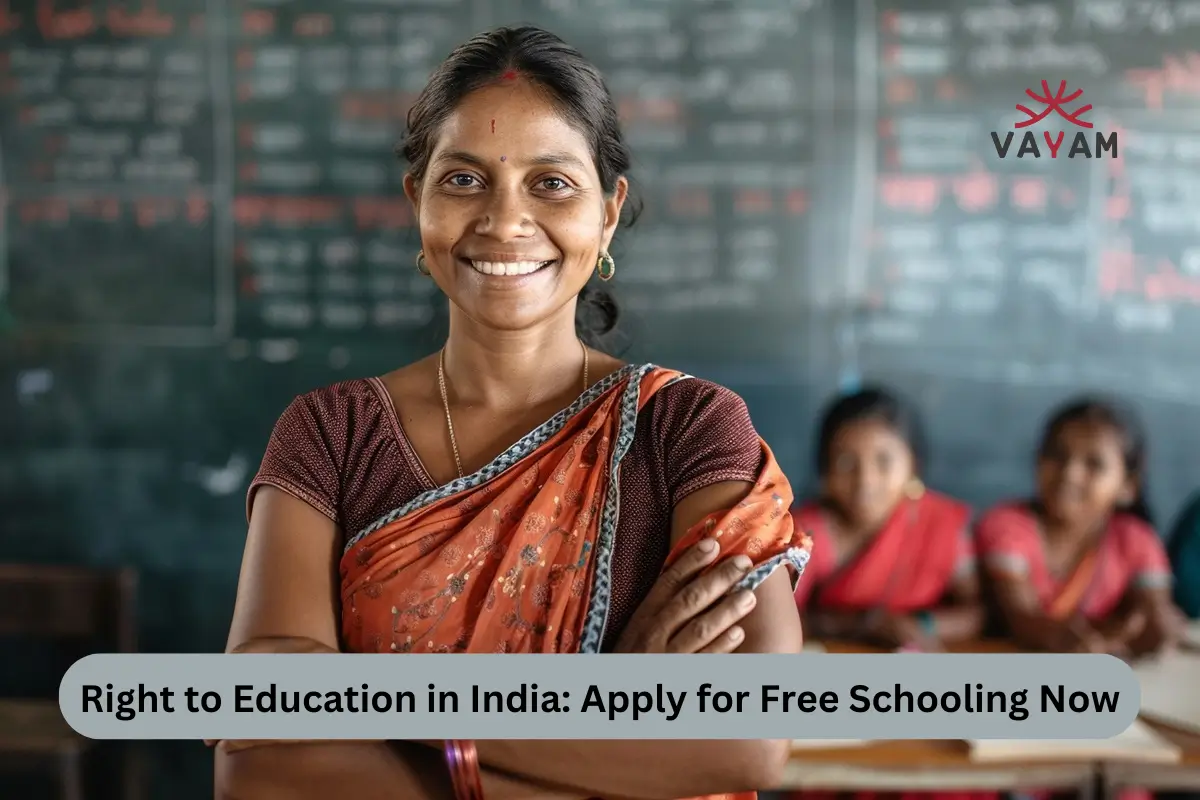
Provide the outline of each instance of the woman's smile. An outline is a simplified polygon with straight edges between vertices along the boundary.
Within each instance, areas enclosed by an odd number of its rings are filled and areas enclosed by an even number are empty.
[[[534,291],[537,296],[544,296],[553,292],[553,282],[560,271],[555,267],[560,263],[559,259],[539,260],[526,258],[506,260],[490,256],[486,260],[461,257],[455,259],[462,275],[460,280],[463,286],[474,285],[477,291],[497,292]]]
[[[476,271],[489,276],[525,276],[549,267],[557,261],[552,259],[540,262],[534,261],[502,262],[467,260],[468,264]]]
[[[468,267],[478,273],[492,277],[525,276],[538,272],[554,265],[558,262],[557,258],[540,259],[516,256],[507,256],[492,254],[474,254],[468,257],[459,257],[460,264]]]

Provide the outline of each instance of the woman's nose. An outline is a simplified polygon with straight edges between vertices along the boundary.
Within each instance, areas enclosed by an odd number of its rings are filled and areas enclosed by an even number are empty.
[[[500,241],[507,241],[528,235],[532,227],[532,222],[527,205],[522,198],[520,192],[505,188],[499,188],[490,192],[482,211],[482,217],[477,225],[476,232]]]

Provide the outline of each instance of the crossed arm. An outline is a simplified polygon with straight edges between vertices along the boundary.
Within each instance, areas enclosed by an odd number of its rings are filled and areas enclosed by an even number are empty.
[[[665,799],[726,792],[750,791],[775,785],[787,757],[787,741],[486,741],[477,743],[489,800],[579,799],[602,795],[611,798]],[[310,506],[270,486],[258,491],[246,543],[227,652],[338,652],[338,530],[333,523]],[[276,743],[248,748],[233,742],[221,742],[216,755],[217,796],[223,800],[287,797],[293,799],[358,796],[361,800],[450,797],[449,783],[436,751],[409,743],[367,742]],[[755,608],[739,623],[746,635],[737,652],[785,653],[801,651],[802,635],[787,575],[780,569],[757,590]],[[697,490],[672,510],[672,542],[707,514],[734,506],[749,491],[750,484],[734,480]]]

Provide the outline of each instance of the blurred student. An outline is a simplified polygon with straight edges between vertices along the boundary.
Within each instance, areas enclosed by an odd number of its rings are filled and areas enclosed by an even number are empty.
[[[1200,619],[1200,492],[1190,499],[1175,525],[1169,543],[1168,554],[1174,576],[1174,601],[1185,615],[1193,619]]]
[[[856,640],[885,647],[938,650],[944,641],[973,639],[979,635],[983,617],[969,525],[971,513],[967,505],[926,488],[919,477],[921,445],[920,422],[915,411],[894,394],[880,388],[869,388],[833,401],[823,415],[818,436],[817,463],[821,495],[793,511],[796,526],[808,531],[813,540],[813,554],[795,597],[809,639]]]
[[[820,480],[820,496],[793,510],[796,528],[805,530],[813,540],[812,556],[795,594],[807,639],[852,640],[892,648],[938,650],[942,641],[977,637],[982,622],[974,558],[969,535],[970,510],[966,505],[927,489],[919,478],[923,436],[916,411],[896,395],[880,388],[867,388],[833,401],[823,413],[818,434],[817,467]],[[1000,794],[989,792],[918,793],[857,792],[852,800],[918,800],[996,800]],[[836,800],[844,795],[827,791],[803,791],[790,793],[792,800]]]
[[[1172,645],[1179,633],[1179,615],[1171,601],[1171,572],[1165,547],[1154,529],[1145,499],[1145,436],[1135,415],[1118,404],[1085,397],[1060,407],[1045,424],[1037,454],[1035,498],[1004,503],[987,512],[978,522],[977,547],[1000,618],[1018,644],[1032,649],[1057,652],[1087,652],[1134,656],[1152,653]]]

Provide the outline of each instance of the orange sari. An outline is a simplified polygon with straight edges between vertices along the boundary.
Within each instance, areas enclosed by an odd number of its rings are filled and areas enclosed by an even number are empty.
[[[478,472],[421,495],[348,540],[340,565],[344,648],[351,652],[445,653],[600,653],[610,602],[613,547],[618,524],[620,465],[634,438],[639,410],[662,388],[688,376],[656,367],[629,365],[598,382],[568,408],[534,430]],[[790,514],[792,489],[764,442],[764,467],[750,494],[733,508],[708,515],[690,529],[672,549],[667,563],[704,537],[720,538],[723,559],[744,553],[756,561],[751,583],[756,587],[779,566],[790,566],[797,577],[807,562],[812,542],[795,535]],[[715,797],[752,800],[756,792]]]

